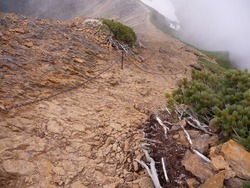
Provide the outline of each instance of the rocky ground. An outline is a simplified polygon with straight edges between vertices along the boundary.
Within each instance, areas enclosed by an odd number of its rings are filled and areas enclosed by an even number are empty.
[[[0,186],[17,188],[30,187],[69,187],[73,188],[82,187],[153,187],[152,181],[144,170],[134,159],[145,160],[141,148],[147,137],[143,132],[153,132],[150,127],[152,123],[148,116],[154,111],[157,115],[158,109],[165,108],[165,93],[170,92],[175,88],[179,79],[190,76],[191,65],[195,63],[199,52],[170,37],[163,38],[161,41],[143,36],[139,37],[139,42],[124,58],[124,68],[121,70],[121,51],[113,49],[106,41],[110,34],[104,27],[87,25],[86,19],[79,18],[69,22],[63,22],[39,19],[30,19],[22,16],[9,14],[0,14],[0,66],[1,70],[0,95]],[[224,167],[216,167],[206,178],[198,176],[188,164],[195,161],[200,161],[195,155],[188,150],[189,146],[183,132],[177,128],[170,132],[167,142],[171,154],[166,156],[166,163],[173,155],[175,160],[170,163],[177,164],[168,169],[172,187],[196,187],[219,172],[220,183]],[[223,155],[234,172],[233,178],[237,177],[235,181],[240,181],[245,178],[233,166],[229,159]],[[191,139],[211,138],[200,133],[190,130]],[[223,146],[215,151],[210,149],[211,156],[221,159],[219,150],[224,153]],[[157,159],[166,153],[157,154],[157,148],[149,148],[153,157]],[[164,150],[165,145],[160,145],[160,151]],[[205,153],[208,157],[210,144]],[[192,162],[181,159],[194,159]],[[245,152],[245,157],[250,155]],[[161,181],[164,181],[161,174]]]
[[[0,135],[0,181],[1,187],[122,187],[142,187],[149,186],[150,180],[144,171],[132,160],[143,157],[139,146],[143,137],[138,128],[147,118],[149,112],[165,106],[164,93],[169,92],[176,86],[177,80],[191,74],[189,66],[196,58],[194,54],[184,50],[180,51],[181,43],[175,44],[166,42],[151,44],[147,41],[143,42],[144,47],[132,49],[139,55],[130,55],[125,58],[124,70],[120,70],[121,53],[108,46],[106,40],[110,33],[99,28],[87,27],[83,24],[84,18],[65,23],[51,20],[29,19],[24,16],[0,14],[0,36],[1,40],[0,59],[1,75],[0,92],[1,98]],[[103,72],[107,67],[116,62],[120,63]]]

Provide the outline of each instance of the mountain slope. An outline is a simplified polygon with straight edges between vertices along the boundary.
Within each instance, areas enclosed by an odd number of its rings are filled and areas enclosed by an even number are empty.
[[[88,0],[74,0],[70,1],[66,0],[46,0],[42,2],[35,0],[13,0],[11,1],[0,1],[0,11],[5,12],[10,12],[19,13],[27,16],[43,18],[50,18],[58,20],[70,20],[78,16],[91,17],[102,17],[110,19],[114,19],[122,22],[130,26],[138,33],[153,37],[154,37],[154,40],[162,40],[162,38],[167,38],[167,36],[157,29],[151,22],[151,16],[157,17],[161,26],[163,21],[159,13],[151,9],[138,0],[130,0],[126,1],[118,0],[102,0],[104,1],[97,0],[92,0],[90,4]]]
[[[164,41],[141,40],[144,48],[133,48],[134,53],[129,54],[124,57],[124,69],[120,70],[121,52],[114,49],[106,43],[110,33],[97,27],[89,27],[84,24],[85,18],[80,18],[67,22],[39,19],[32,19],[17,15],[9,14],[0,14],[0,65],[1,69],[0,106],[0,183],[1,187],[73,187],[90,187],[139,186],[148,181],[143,172],[132,160],[142,156],[139,149],[141,135],[138,131],[138,127],[145,121],[148,112],[165,106],[164,93],[169,92],[176,86],[178,80],[191,74],[189,65],[196,61],[196,57],[192,52],[186,51],[184,44]]]

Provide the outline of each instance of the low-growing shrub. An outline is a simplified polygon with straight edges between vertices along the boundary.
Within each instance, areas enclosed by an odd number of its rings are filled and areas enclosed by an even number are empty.
[[[187,78],[181,81],[177,90],[173,92],[172,96],[168,100],[168,104],[171,105],[173,101],[183,104],[189,105],[199,116],[201,120],[208,122],[211,118],[217,117],[218,123],[226,139],[233,138],[245,146],[250,151],[250,75],[247,71],[235,70],[225,70],[218,74],[202,71],[201,72],[193,70],[192,75],[192,80],[188,82]]]
[[[250,181],[248,180],[247,180],[243,182],[243,188],[250,188]]]
[[[111,31],[113,32],[114,36],[116,39],[126,43],[127,44],[131,46],[136,43],[137,37],[135,33],[132,28],[129,27],[119,22],[112,20],[104,19],[102,18],[103,23],[108,26]]]

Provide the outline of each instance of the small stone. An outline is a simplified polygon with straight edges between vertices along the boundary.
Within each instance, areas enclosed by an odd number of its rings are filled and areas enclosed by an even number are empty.
[[[31,42],[25,42],[24,45],[29,48],[33,47],[33,43]]]
[[[56,133],[61,134],[63,130],[63,128],[58,122],[54,120],[50,120],[47,125],[47,130],[53,133]]]
[[[211,165],[215,171],[221,170],[223,169],[227,169],[225,168],[229,167],[228,163],[226,162],[223,156],[219,155],[216,156],[211,158]]]
[[[225,179],[227,179],[234,178],[236,175],[236,173],[229,167],[228,166],[225,170]]]
[[[201,188],[221,188],[223,187],[224,177],[225,171],[222,171],[217,174],[209,178],[205,181],[205,183],[198,187]]]
[[[188,123],[184,120],[183,119],[180,123],[181,126],[185,127],[187,124]]]
[[[210,135],[206,134],[204,134],[202,135],[196,139],[194,140],[193,141],[192,149],[196,149],[197,150],[201,153],[204,154],[208,152],[209,144]]]
[[[220,138],[216,135],[214,135],[210,137],[208,142],[209,142],[210,147],[212,147],[218,145],[219,139]]]
[[[66,171],[61,167],[54,167],[53,170],[54,173],[55,171],[55,174],[63,176],[66,175]]]
[[[113,151],[117,151],[117,145],[118,147],[117,142],[115,142],[112,147]]]
[[[128,151],[129,149],[129,142],[130,142],[128,138],[126,141],[125,139],[124,146],[124,151]]]
[[[2,166],[6,173],[13,175],[16,175],[23,176],[32,174],[34,172],[35,168],[34,164],[30,162],[22,160],[7,160],[2,163]]]
[[[229,141],[223,144],[221,150],[222,153],[225,159],[232,169],[236,172],[237,176],[243,179],[250,179],[250,153],[246,151],[244,147],[238,143],[232,140],[229,140]]]
[[[188,178],[190,179],[186,179],[186,182],[189,188],[196,188],[199,184],[199,183],[196,179],[192,178]]]
[[[196,62],[191,64],[190,63],[190,67],[191,67],[197,70],[201,71],[203,68],[203,67]]]
[[[74,182],[71,186],[71,188],[81,188],[85,187],[82,183],[81,181],[78,181]]]
[[[18,33],[24,34],[26,32],[21,28],[15,28],[14,31]]]
[[[178,141],[183,145],[189,148],[190,146],[190,145],[183,130],[182,130],[180,131],[179,132],[179,140]]]
[[[172,137],[175,139],[177,139],[181,137],[179,136],[181,135],[177,134]]]
[[[125,180],[126,182],[130,182],[136,179],[135,178],[135,177],[133,173],[130,173],[126,175]]]
[[[154,185],[152,181],[149,177],[143,177],[139,180],[139,184],[140,188],[154,188]]]
[[[219,128],[219,126],[217,126],[218,120],[217,118],[214,118],[209,121],[209,125],[208,128],[210,132],[214,133],[218,132]]]
[[[79,58],[74,58],[74,60],[73,58],[74,62],[79,63],[84,63],[84,60]]]
[[[171,131],[175,131],[180,129],[182,128],[178,125],[174,125],[171,127]]]
[[[137,172],[139,170],[139,166],[137,162],[133,162],[133,167],[135,172]]]

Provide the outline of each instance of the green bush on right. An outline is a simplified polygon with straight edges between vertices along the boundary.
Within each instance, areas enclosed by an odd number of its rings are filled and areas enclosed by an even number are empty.
[[[168,104],[171,105],[175,100],[177,103],[189,105],[199,116],[201,121],[208,123],[210,119],[217,117],[219,126],[224,136],[225,140],[232,138],[242,144],[250,151],[250,74],[245,70],[226,70],[216,73],[212,73],[208,71],[197,71],[193,70],[192,75],[192,80],[188,81],[185,79],[181,81],[177,90],[173,92],[172,96],[168,100]]]

